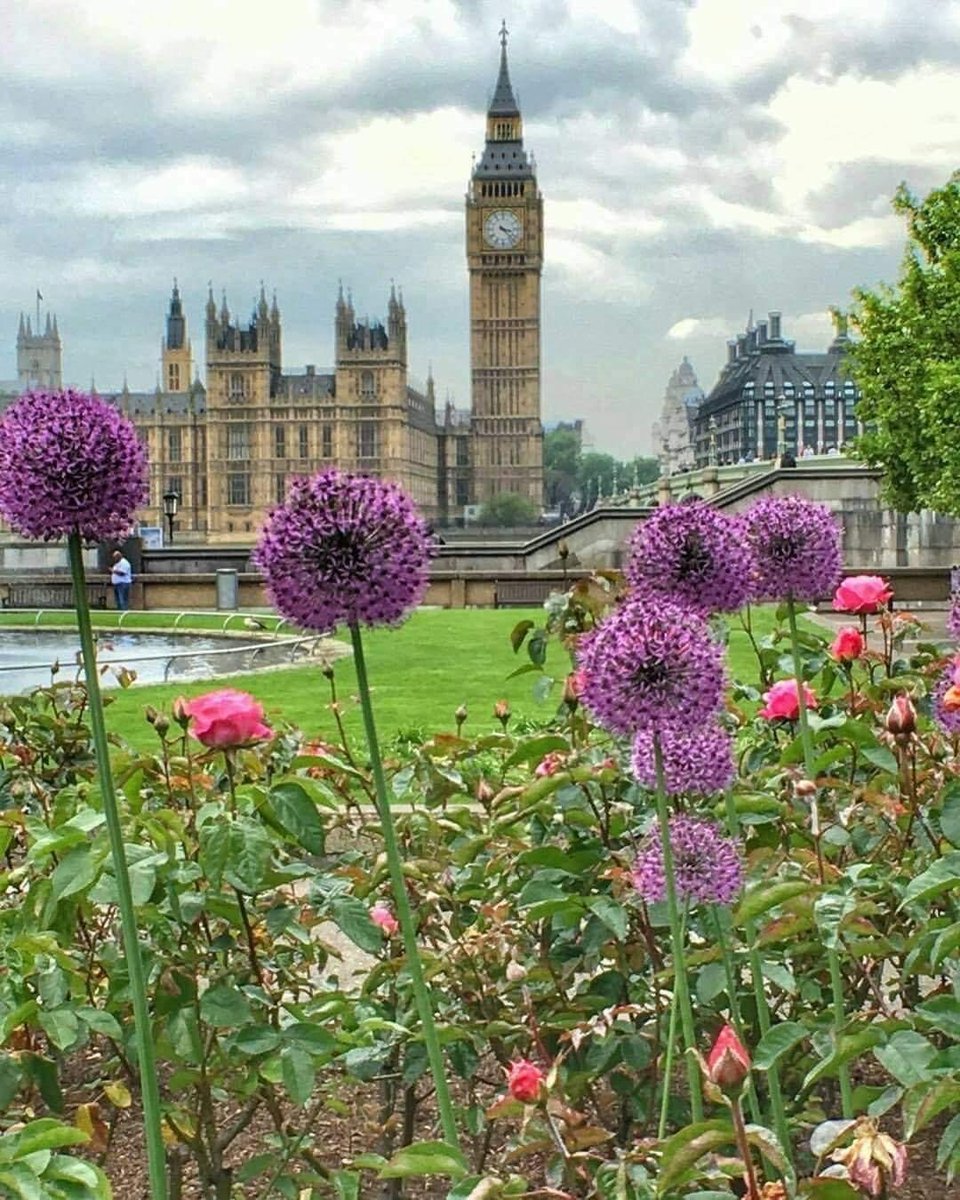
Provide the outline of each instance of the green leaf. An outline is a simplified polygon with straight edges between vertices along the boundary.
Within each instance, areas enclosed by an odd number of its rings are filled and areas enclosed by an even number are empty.
[[[237,1031],[229,1043],[241,1053],[252,1056],[271,1052],[279,1046],[282,1040],[279,1032],[270,1026],[264,1025],[247,1025]]]
[[[245,894],[256,894],[262,887],[271,857],[271,845],[268,837],[261,824],[241,818],[231,825],[227,859],[223,873],[224,880]]]
[[[16,1149],[17,1157],[23,1157],[41,1150],[58,1149],[64,1147],[83,1144],[88,1140],[87,1135],[77,1128],[52,1118],[43,1118],[31,1122],[18,1132]]]
[[[904,1138],[909,1141],[944,1109],[956,1106],[960,1100],[960,1081],[948,1078],[940,1078],[910,1089],[903,1100]]]
[[[444,1142],[436,1141],[416,1142],[397,1151],[380,1171],[380,1178],[402,1178],[431,1175],[440,1175],[460,1178],[468,1173],[468,1166],[462,1152]]]
[[[899,767],[896,757],[888,748],[877,745],[872,746],[864,746],[860,748],[860,755],[879,770],[894,775],[898,773]]]
[[[549,734],[526,739],[519,743],[504,765],[508,768],[530,762],[540,762],[548,753],[560,751],[569,751],[570,747],[567,739],[559,735]]]
[[[945,799],[940,812],[940,828],[943,835],[953,846],[960,848],[960,789],[954,783],[945,788]]]
[[[123,1036],[122,1030],[118,1021],[111,1013],[88,1006],[81,1006],[76,1010],[79,1018],[90,1030],[103,1036],[117,1040],[121,1040]]]
[[[873,1054],[884,1068],[899,1082],[906,1086],[924,1082],[930,1078],[928,1069],[937,1053],[936,1048],[922,1035],[912,1030],[906,1029],[895,1032],[885,1045],[876,1047]]]
[[[787,880],[772,883],[764,881],[756,885],[744,896],[733,915],[734,924],[740,925],[800,895],[815,895],[818,889],[807,880]]]
[[[60,1050],[68,1050],[79,1040],[80,1028],[80,1022],[75,1012],[70,1007],[63,1007],[51,1010],[40,1010],[38,1017],[39,1022],[52,1043]]]
[[[906,889],[899,910],[911,903],[929,900],[943,892],[955,889],[960,885],[960,852],[954,851],[933,863],[929,868],[913,879]]]
[[[724,992],[727,986],[727,978],[724,966],[720,963],[707,963],[697,976],[696,989],[697,996],[701,1003],[708,1004],[719,995]]]
[[[732,1145],[736,1139],[731,1122],[720,1119],[715,1119],[690,1125],[682,1129],[664,1142],[662,1148],[661,1167],[657,1182],[657,1194],[661,1196],[669,1192],[704,1155],[721,1147]]]
[[[844,1035],[839,1038],[830,1054],[814,1066],[807,1074],[803,1081],[801,1091],[805,1092],[823,1077],[835,1074],[841,1065],[861,1055],[874,1047],[885,1039],[885,1032],[875,1026],[850,1034]]]
[[[960,1041],[960,1001],[953,995],[944,994],[934,997],[916,1007],[915,1011],[917,1015],[935,1028],[945,1033],[956,1041]]]
[[[200,1014],[203,1021],[217,1028],[235,1028],[252,1021],[253,1017],[249,1002],[242,992],[236,986],[222,983],[209,988],[202,996],[200,1002]]]
[[[798,1194],[806,1200],[862,1200],[864,1194],[844,1179],[824,1177],[804,1181]]]
[[[753,1067],[758,1070],[766,1071],[809,1034],[806,1027],[796,1022],[782,1022],[773,1026],[762,1036],[753,1054]]]
[[[360,1192],[361,1176],[358,1172],[342,1170],[334,1170],[329,1177],[335,1189],[337,1200],[360,1200]]]
[[[299,781],[289,780],[274,785],[270,790],[269,796],[271,805],[280,824],[291,837],[309,853],[319,855],[324,853],[325,833],[314,801]]]
[[[355,897],[337,897],[331,903],[331,912],[334,920],[341,930],[361,949],[371,954],[378,954],[383,947],[383,936],[381,930],[370,918],[368,906]]]
[[[315,1082],[316,1073],[311,1056],[304,1050],[296,1046],[285,1046],[281,1053],[281,1068],[283,1084],[292,1101],[300,1107],[306,1105],[312,1094]]]
[[[535,626],[534,621],[527,619],[519,622],[513,629],[510,634],[510,642],[515,653],[519,652],[527,635]]]
[[[609,897],[603,895],[590,897],[587,901],[587,906],[613,934],[618,941],[625,942],[627,937],[628,929],[628,916],[626,908]]]
[[[51,877],[51,890],[53,899],[58,900],[82,891],[94,882],[102,864],[99,856],[95,856],[89,844],[75,846],[58,864]]]

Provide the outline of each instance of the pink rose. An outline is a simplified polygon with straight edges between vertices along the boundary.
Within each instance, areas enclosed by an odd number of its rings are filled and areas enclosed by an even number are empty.
[[[840,583],[833,600],[833,608],[838,611],[860,614],[874,613],[885,607],[893,595],[893,590],[885,580],[878,576],[866,575],[847,577]]]
[[[508,1091],[513,1098],[525,1104],[534,1104],[539,1097],[544,1083],[545,1077],[541,1069],[529,1060],[522,1059],[512,1063],[508,1069],[507,1076]]]
[[[266,739],[272,736],[272,730],[263,723],[263,706],[247,693],[232,689],[225,689],[204,694],[189,701],[177,701],[182,712],[191,719],[190,729],[193,736],[207,747],[225,749],[242,746],[254,741]]]
[[[893,700],[885,718],[885,727],[888,732],[896,736],[903,736],[907,738],[917,730],[917,714],[910,698],[906,693],[899,693]],[[951,687],[941,700],[943,706],[948,712],[955,711],[960,707],[960,703],[951,706],[946,702],[952,691],[956,692],[957,688]]]
[[[387,937],[393,937],[399,930],[399,922],[385,903],[378,901],[369,909],[369,917],[380,928]]]
[[[865,646],[864,638],[860,631],[854,627],[844,627],[839,630],[830,648],[830,655],[840,663],[847,663],[859,658],[863,653]]]
[[[731,1026],[725,1025],[718,1036],[707,1058],[707,1077],[725,1093],[738,1094],[751,1069],[751,1060],[748,1052]]]
[[[799,704],[796,679],[778,681],[763,696],[766,705],[759,711],[759,715],[769,720],[779,718],[795,720],[799,717]],[[806,709],[816,709],[817,702],[815,694],[808,685],[804,684],[804,699]]]

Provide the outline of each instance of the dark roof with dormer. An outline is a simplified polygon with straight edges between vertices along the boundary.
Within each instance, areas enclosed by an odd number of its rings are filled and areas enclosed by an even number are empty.
[[[821,397],[825,395],[857,395],[857,390],[847,367],[847,354],[850,344],[845,328],[838,328],[835,338],[826,350],[821,352],[797,351],[795,343],[779,336],[779,319],[775,327],[777,336],[770,336],[771,325],[764,321],[740,334],[728,344],[730,356],[714,386],[699,408],[698,418],[715,414],[745,399]]]
[[[501,180],[531,180],[535,178],[534,163],[523,147],[522,135],[514,139],[498,138],[491,141],[488,136],[483,152],[473,171],[474,178]],[[520,130],[520,111],[511,86],[507,59],[506,44],[507,33],[505,24],[501,30],[501,58],[498,79],[488,111],[488,118],[511,118],[518,135]]]

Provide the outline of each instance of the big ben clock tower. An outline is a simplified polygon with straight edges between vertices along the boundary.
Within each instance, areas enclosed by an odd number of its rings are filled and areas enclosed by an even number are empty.
[[[543,207],[533,162],[523,148],[521,115],[511,87],[507,59],[507,32],[505,23],[500,32],[501,54],[499,74],[487,117],[485,150],[473,170],[466,201],[466,247],[470,281],[472,458],[475,502],[481,503],[500,492],[516,492],[526,497],[539,509],[543,494],[542,433],[540,387],[540,281],[543,257]]]

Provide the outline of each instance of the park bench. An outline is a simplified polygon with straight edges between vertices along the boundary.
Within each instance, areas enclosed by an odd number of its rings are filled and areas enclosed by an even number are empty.
[[[74,592],[72,582],[46,582],[10,583],[7,587],[7,593],[2,600],[3,607],[13,609],[57,609],[74,607]],[[86,582],[87,601],[91,608],[102,609],[107,608],[107,583],[101,582]]]
[[[556,581],[532,579],[518,579],[504,580],[495,580],[494,604],[496,608],[509,607],[541,607],[551,592],[563,590]]]

